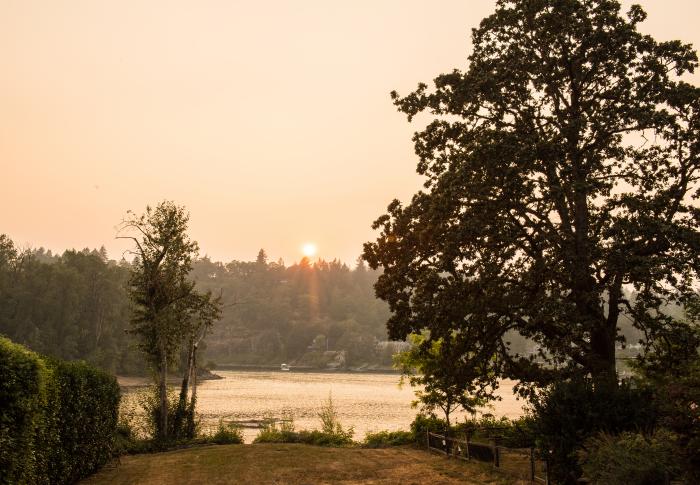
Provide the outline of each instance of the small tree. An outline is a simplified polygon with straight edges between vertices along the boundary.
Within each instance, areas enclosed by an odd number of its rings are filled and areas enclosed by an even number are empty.
[[[189,217],[184,208],[165,200],[155,208],[147,207],[145,213],[138,216],[130,211],[121,225],[118,238],[132,240],[135,245],[134,257],[128,291],[133,307],[130,331],[138,337],[140,346],[157,372],[158,416],[156,424],[156,438],[166,440],[173,437],[174,428],[169,421],[169,408],[167,390],[168,367],[173,361],[185,338],[189,342],[190,357],[183,381],[184,396],[186,400],[189,377],[194,371],[196,344],[218,316],[219,301],[211,299],[211,295],[198,293],[189,277],[193,260],[197,257],[198,244],[190,240],[186,233]]]
[[[472,413],[476,411],[477,407],[485,405],[489,400],[494,398],[492,391],[497,384],[492,374],[481,367],[472,367],[467,361],[465,355],[457,351],[459,340],[455,337],[449,339],[431,340],[424,334],[412,334],[410,338],[412,346],[409,350],[395,355],[394,366],[402,372],[402,381],[407,378],[412,387],[420,387],[415,393],[418,399],[413,405],[421,404],[423,410],[430,412],[440,409],[444,415],[446,425],[445,434],[449,435],[451,426],[450,416],[460,408]]]

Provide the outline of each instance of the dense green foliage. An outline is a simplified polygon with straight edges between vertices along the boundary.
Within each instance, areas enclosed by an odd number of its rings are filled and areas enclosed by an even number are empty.
[[[588,483],[595,485],[623,485],[627,484],[644,485],[658,485],[668,483],[670,479],[679,477],[682,469],[679,449],[675,442],[675,436],[665,431],[660,431],[648,437],[640,433],[626,432],[616,436],[602,433],[586,440],[584,450],[579,453],[582,463],[583,474]]]
[[[38,355],[4,338],[0,337],[0,414],[0,471],[0,483],[7,484],[23,482],[28,483],[38,476],[41,465],[41,459],[36,450],[43,423],[43,413],[47,398],[47,383],[51,379],[44,363]]]
[[[691,481],[700,482],[700,306],[695,298],[687,308],[685,325],[677,325],[669,331],[657,336],[652,340],[649,351],[637,360],[635,368],[643,379],[646,385],[654,389],[656,401],[659,411],[659,425],[675,434],[683,459],[684,471]]]
[[[381,448],[394,446],[398,446],[415,443],[416,438],[412,432],[404,431],[381,431],[377,432],[370,432],[366,433],[362,446],[368,448]]]
[[[412,387],[417,387],[415,394],[418,399],[413,405],[420,404],[423,412],[433,413],[437,408],[441,410],[445,418],[447,431],[451,428],[450,415],[458,409],[473,413],[477,407],[485,405],[488,400],[494,398],[490,390],[496,386],[488,364],[470,368],[465,365],[453,365],[454,360],[461,358],[463,354],[460,348],[454,345],[460,340],[453,335],[447,338],[431,339],[426,335],[413,335],[409,338],[411,348],[394,356],[394,364],[402,373],[402,381],[407,378]],[[476,364],[485,359],[467,359]]]
[[[222,419],[219,423],[217,430],[211,437],[211,441],[217,444],[243,444],[243,434],[241,428],[231,423],[225,424]]]
[[[201,288],[221,291],[224,308],[222,317],[207,341],[206,356],[220,363],[278,364],[284,362],[323,367],[334,359],[334,351],[346,351],[345,361],[348,366],[369,363],[391,365],[392,348],[377,348],[376,341],[386,339],[386,321],[389,315],[386,305],[374,296],[372,287],[378,273],[368,269],[361,263],[353,270],[339,261],[328,262],[321,260],[312,263],[306,258],[288,267],[281,262],[270,262],[262,249],[255,262],[234,261],[228,264],[216,263],[205,258],[195,263],[193,275]]]
[[[348,446],[353,444],[352,438],[346,435],[341,435],[333,433],[327,433],[320,430],[302,430],[298,431],[292,430],[284,430],[274,426],[268,427],[261,430],[254,440],[254,443],[298,443],[318,446],[337,447]]]
[[[72,483],[94,472],[113,456],[113,445],[116,429],[120,394],[118,385],[113,377],[82,362],[67,362],[43,358],[19,345],[0,337],[0,413],[0,483],[5,484],[55,484]]]
[[[226,364],[277,364],[284,362],[323,367],[344,351],[346,365],[374,364],[390,367],[394,347],[377,347],[377,340],[386,340],[386,321],[389,315],[386,304],[376,298],[372,286],[379,274],[360,263],[354,270],[337,261],[302,261],[289,266],[279,262],[269,262],[262,250],[256,261],[214,262],[205,257],[194,261],[191,276],[200,291],[210,290],[216,295],[222,294],[223,307],[221,319],[200,347],[199,362],[210,360]],[[42,249],[21,251],[4,235],[0,235],[0,333],[43,354],[65,359],[82,359],[117,374],[145,374],[148,366],[136,347],[134,337],[128,334],[130,308],[126,288],[131,262],[109,260],[105,251],[67,251],[58,257]],[[186,367],[187,356],[184,352],[175,366]]]
[[[534,447],[536,443],[535,424],[531,416],[526,416],[516,419],[509,419],[505,417],[497,419],[489,415],[485,415],[479,418],[467,419],[457,424],[454,428],[457,435],[464,435],[476,441],[488,442],[493,439],[496,439],[500,445],[512,448],[525,448]]]
[[[99,469],[113,454],[113,442],[116,429],[120,397],[119,387],[114,377],[83,362],[78,361],[68,362],[51,359],[47,361],[52,376],[45,415],[51,423],[51,435],[43,437],[38,445],[47,458],[50,483],[73,483]],[[53,446],[46,444],[53,442]]]
[[[322,405],[317,414],[321,422],[321,429],[295,431],[293,420],[290,415],[278,424],[273,420],[266,422],[253,443],[300,443],[331,447],[346,446],[353,444],[352,438],[354,431],[353,427],[345,428],[339,420],[337,411],[334,406],[331,395],[328,400]]]
[[[700,211],[691,201],[698,195],[700,168],[700,90],[681,81],[681,76],[697,67],[696,52],[679,41],[659,42],[637,30],[647,15],[638,5],[623,14],[618,0],[497,0],[496,10],[473,31],[473,47],[466,70],[439,75],[430,89],[425,83],[403,98],[394,94],[395,104],[410,120],[423,113],[433,120],[414,137],[419,173],[425,176],[425,188],[404,205],[396,199],[373,225],[380,233],[375,241],[365,245],[364,256],[373,268],[384,269],[376,286],[378,296],[390,303],[390,336],[400,339],[428,328],[435,340],[458,332],[468,368],[473,368],[472,357],[489,363],[494,373],[541,386],[573,375],[591,375],[598,379],[616,380],[615,344],[623,337],[617,326],[622,312],[649,336],[666,328],[673,320],[658,310],[670,302],[682,302],[690,294],[700,270]],[[511,355],[506,335],[510,331],[529,338],[540,346],[538,356]],[[623,288],[635,287],[634,301],[625,296]]]
[[[446,421],[437,417],[435,414],[428,414],[418,413],[410,425],[410,432],[415,436],[417,441],[420,443],[426,444],[426,433],[429,432],[441,434],[447,434],[453,430],[448,430]]]
[[[593,382],[591,379],[582,378],[569,381],[563,381],[542,391],[532,402],[533,429],[536,437],[536,444],[549,463],[550,477],[562,483],[575,483],[581,474],[577,453],[587,439],[601,431],[613,434],[629,431],[653,432],[658,423],[658,406],[651,389],[644,387],[637,388],[632,382],[626,381],[619,385]]]
[[[278,425],[273,422],[269,422],[263,427],[253,441],[255,443],[297,443],[308,444],[318,446],[327,446],[332,447],[347,446],[353,444],[352,433],[334,431],[330,432],[316,429],[312,430],[295,430],[293,424],[285,423]]]
[[[448,433],[454,436],[484,443],[489,443],[495,439],[503,446],[514,448],[526,448],[535,446],[536,439],[534,419],[530,416],[526,416],[516,419],[509,419],[504,417],[497,419],[489,415],[485,415],[478,418],[474,417],[465,419],[452,425]],[[416,441],[424,443],[427,431],[440,434],[445,434],[447,430],[447,422],[432,414],[419,413],[411,424],[411,432],[415,437]]]
[[[55,256],[43,249],[19,251],[6,236],[0,234],[0,332],[13,340],[43,354],[68,360],[83,359],[111,372],[128,373],[143,372],[143,360],[132,346],[132,339],[124,332],[128,326],[129,307],[124,286],[128,277],[128,263],[108,260],[105,250],[95,251],[67,251],[60,256]]]

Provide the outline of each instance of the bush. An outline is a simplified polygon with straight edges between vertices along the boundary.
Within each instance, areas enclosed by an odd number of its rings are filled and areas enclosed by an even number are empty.
[[[639,433],[626,432],[616,436],[605,433],[601,433],[586,440],[583,450],[578,453],[585,478],[592,484],[611,485],[632,483],[638,485],[651,485],[667,483],[670,478],[678,476],[681,470],[678,459],[679,453],[675,443],[676,436],[666,431],[660,431],[648,438]]]
[[[185,410],[180,408],[179,393],[172,387],[167,387],[168,435],[173,444],[186,440],[192,439],[199,433],[200,423],[194,419],[194,409],[188,406]],[[139,393],[138,398],[138,405],[144,412],[144,420],[142,428],[144,436],[153,440],[161,441],[160,446],[166,448],[170,445],[157,435],[161,412],[158,386],[154,384]],[[191,418],[193,425],[193,429],[187,429]]]
[[[374,433],[367,432],[363,444],[364,447],[371,448],[379,448],[404,445],[408,444],[415,443],[415,438],[413,433],[405,431],[382,431]]]
[[[72,483],[96,471],[113,455],[120,393],[115,378],[82,362],[66,362],[44,358],[4,338],[0,338],[0,372],[3,377],[0,385],[0,484],[21,483],[50,483],[55,484]]]
[[[49,478],[51,483],[73,483],[97,470],[107,462],[113,455],[120,397],[120,390],[114,377],[83,362],[67,362],[51,360],[49,365],[53,373],[46,411],[47,420],[51,421],[51,429],[49,434],[57,446],[40,445],[46,453],[49,466]]]
[[[0,412],[0,483],[5,484],[40,481],[40,468],[45,468],[36,462],[41,459],[37,455],[39,432],[44,424],[43,410],[46,404],[46,386],[50,377],[45,365],[38,355],[0,336]]]
[[[321,420],[322,425],[321,432],[329,438],[329,440],[340,445],[352,443],[352,437],[354,433],[354,428],[352,427],[344,429],[340,422],[337,411],[333,403],[331,394],[329,393],[328,399],[323,405],[317,415]]]
[[[434,414],[427,415],[419,412],[416,416],[410,426],[411,431],[416,441],[426,446],[426,436],[427,432],[442,434],[444,434],[447,426],[445,420],[439,418]]]
[[[677,435],[679,443],[686,465],[687,471],[690,475],[689,482],[694,483],[700,483],[700,362],[688,367],[686,374],[678,378],[668,377],[662,381],[660,379],[653,382],[654,387],[657,394],[660,410],[660,424]]]
[[[299,443],[300,441],[299,433],[295,432],[294,428],[293,419],[289,416],[285,416],[285,419],[278,426],[276,421],[272,419],[267,419],[264,423],[259,433],[254,440],[253,443]]]
[[[527,448],[535,446],[536,438],[535,439],[534,421],[532,417],[526,416],[513,420],[503,417],[497,419],[491,415],[485,415],[479,418],[468,419],[463,422],[456,424],[453,429],[456,435],[461,434],[475,440],[487,440],[498,439],[499,444],[507,447],[516,448]]]
[[[226,424],[220,419],[217,431],[212,437],[210,441],[219,444],[243,444],[244,442],[242,430],[236,423],[230,423]]]
[[[628,381],[619,385],[595,385],[589,378],[561,382],[543,392],[532,402],[533,429],[537,437],[537,445],[541,453],[548,460],[550,476],[556,483],[575,483],[582,474],[577,457],[577,452],[583,445],[586,439],[602,431],[617,435],[624,431],[635,431],[652,432],[657,419],[657,414],[651,392],[646,389],[634,389]]]
[[[292,417],[287,414],[279,426],[273,419],[267,421],[253,442],[258,443],[301,443],[319,446],[338,447],[354,444],[352,438],[354,431],[352,427],[345,429],[340,422],[330,395],[328,399],[324,404],[318,414],[322,424],[322,430],[300,431],[295,431]]]
[[[318,430],[303,430],[298,432],[298,442],[317,446],[336,447],[341,447],[351,445],[353,444],[352,436],[353,432],[351,429],[348,433],[328,433]]]

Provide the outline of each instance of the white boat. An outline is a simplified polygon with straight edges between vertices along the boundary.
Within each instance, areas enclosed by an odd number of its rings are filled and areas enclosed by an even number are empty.
[[[290,366],[288,364],[284,363],[282,363],[280,367],[280,370],[283,371],[290,371]]]

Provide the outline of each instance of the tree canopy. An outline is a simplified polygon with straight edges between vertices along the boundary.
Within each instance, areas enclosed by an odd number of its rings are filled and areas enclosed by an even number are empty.
[[[381,231],[376,241],[365,244],[364,255],[371,267],[384,269],[375,287],[377,295],[389,303],[392,313],[388,326],[393,339],[427,328],[436,339],[456,332],[465,349],[495,348],[500,358],[490,360],[493,371],[526,382],[545,384],[558,377],[576,374],[611,380],[615,374],[615,344],[622,339],[617,323],[622,312],[650,337],[671,323],[660,309],[669,302],[682,302],[692,294],[700,263],[699,209],[693,204],[698,196],[700,90],[680,79],[698,66],[695,50],[679,41],[659,42],[637,29],[647,16],[640,6],[632,6],[625,16],[616,0],[498,0],[495,12],[473,30],[473,47],[466,70],[439,75],[430,89],[425,83],[406,96],[391,93],[397,108],[411,119],[421,114],[434,117],[414,138],[419,173],[426,177],[424,187],[406,206],[395,199],[373,226]],[[513,330],[539,344],[538,358],[509,355],[505,334]]]

